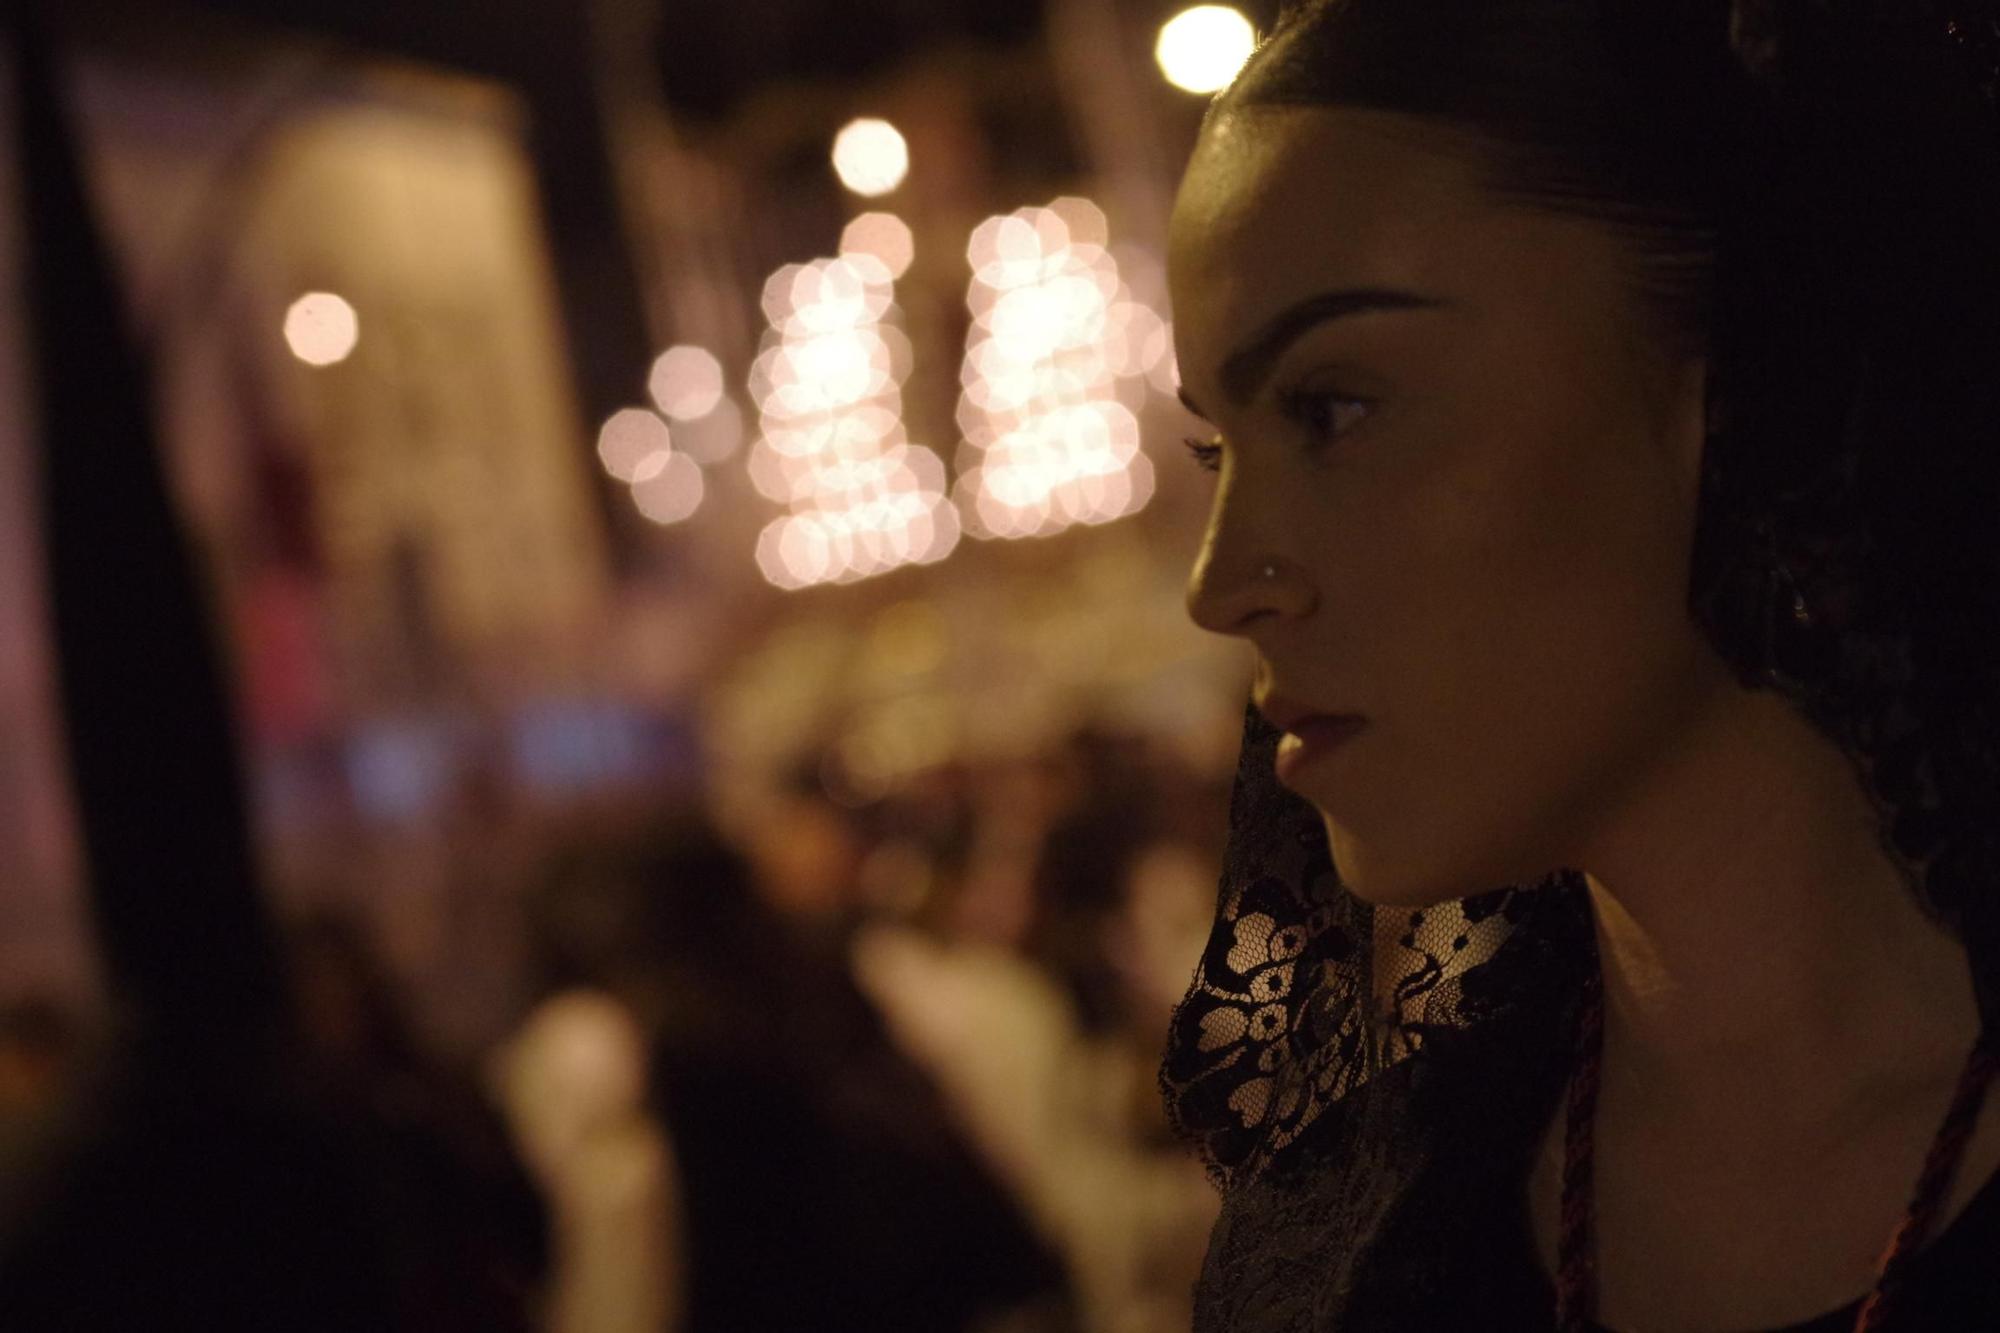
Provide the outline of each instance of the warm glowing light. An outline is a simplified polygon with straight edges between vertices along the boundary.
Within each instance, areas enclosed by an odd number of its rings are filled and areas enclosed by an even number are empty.
[[[911,343],[898,327],[892,273],[908,260],[895,252],[900,221],[879,213],[870,228],[843,238],[843,256],[784,266],[766,282],[762,307],[770,323],[746,383],[759,412],[759,435],[748,451],[747,470],[760,495],[787,508],[758,538],[756,558],[765,580],[785,590],[864,579],[904,565],[942,559],[960,532],[947,495],[944,463],[933,452],[909,441],[903,424],[901,386],[913,366]]]
[[[620,410],[607,419],[599,432],[597,449],[599,458],[607,473],[619,481],[631,483],[650,462],[657,458],[663,460],[672,453],[673,439],[667,423],[650,410],[633,408]]]
[[[850,260],[860,255],[878,261],[882,266],[884,280],[893,282],[905,275],[914,257],[914,239],[910,228],[901,218],[889,213],[871,212],[855,217],[843,231],[840,247],[842,257]]]
[[[1169,82],[1187,92],[1209,95],[1229,86],[1256,48],[1256,33],[1248,18],[1228,5],[1203,4],[1183,11],[1162,27],[1156,47],[1156,60]]]
[[[302,296],[289,307],[284,325],[284,336],[294,356],[309,365],[323,367],[339,363],[351,355],[358,342],[358,316],[352,305],[338,295],[324,292],[313,292]]]
[[[698,420],[713,411],[721,400],[724,388],[722,367],[713,355],[702,348],[691,346],[676,346],[663,353],[654,363],[649,379],[649,394],[663,414],[676,421]]]
[[[1143,404],[1165,322],[1127,283],[1111,248],[1104,213],[1088,200],[1067,196],[1044,208],[1027,208],[988,220],[975,229],[966,254],[975,275],[967,296],[973,327],[962,369],[960,476],[953,498],[971,536],[1008,539],[1047,536],[1080,523],[1104,523],[1138,511],[1153,495],[1151,464],[1141,453],[1137,408]]]
[[[689,517],[699,508],[705,493],[705,480],[701,468],[683,454],[677,452],[666,455],[654,455],[633,479],[632,492],[635,505],[646,518],[660,525],[677,523]]]
[[[857,194],[872,197],[890,193],[904,181],[909,167],[907,142],[894,126],[881,119],[863,118],[851,122],[837,136],[833,151],[833,164],[844,185]]]

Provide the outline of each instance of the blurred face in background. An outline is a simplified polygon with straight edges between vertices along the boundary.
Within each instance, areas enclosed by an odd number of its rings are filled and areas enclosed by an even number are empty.
[[[1703,434],[1701,365],[1672,365],[1649,349],[1612,234],[1591,224],[1528,211],[1490,194],[1444,132],[1392,113],[1334,108],[1239,108],[1219,113],[1204,133],[1183,182],[1171,225],[1170,274],[1180,372],[1190,405],[1214,427],[1215,491],[1204,543],[1188,584],[1189,612],[1199,625],[1254,646],[1260,699],[1273,691],[1310,712],[1363,714],[1367,726],[1287,779],[1322,812],[1341,879],[1362,899],[1412,907],[1538,878],[1566,865],[1615,803],[1733,683],[1684,610]]]

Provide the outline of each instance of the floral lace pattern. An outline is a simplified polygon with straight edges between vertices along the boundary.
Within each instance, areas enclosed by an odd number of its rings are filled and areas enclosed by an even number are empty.
[[[1258,1174],[1359,1085],[1411,1055],[1440,1027],[1461,1028],[1498,1012],[1523,979],[1493,972],[1504,946],[1523,924],[1550,917],[1548,897],[1565,897],[1569,924],[1585,905],[1581,884],[1560,876],[1543,885],[1505,888],[1424,910],[1380,912],[1346,892],[1334,869],[1320,816],[1309,803],[1277,785],[1273,765],[1279,733],[1253,708],[1246,713],[1245,738],[1231,802],[1229,841],[1213,933],[1171,1029],[1160,1081],[1175,1127],[1201,1151],[1213,1178],[1226,1190]]]
[[[1477,1226],[1518,1181],[1519,1153],[1545,1118],[1567,1059],[1565,1014],[1595,956],[1587,892],[1579,876],[1560,875],[1533,886],[1509,887],[1417,911],[1376,910],[1340,885],[1318,811],[1277,784],[1273,764],[1279,734],[1253,708],[1247,712],[1214,928],[1190,988],[1172,1022],[1160,1080],[1175,1127],[1196,1146],[1225,1199],[1196,1298],[1196,1328],[1206,1330],[1365,1329],[1371,1301],[1400,1312],[1379,1327],[1406,1327],[1413,1292],[1441,1303],[1423,1326],[1453,1327],[1484,1300],[1519,1309],[1541,1297],[1530,1287],[1499,1294],[1470,1279],[1444,1285],[1418,1277],[1444,1240],[1438,1217]],[[1495,1270],[1532,1282],[1532,1260]],[[1479,1200],[1468,1205],[1432,1197],[1442,1187]]]

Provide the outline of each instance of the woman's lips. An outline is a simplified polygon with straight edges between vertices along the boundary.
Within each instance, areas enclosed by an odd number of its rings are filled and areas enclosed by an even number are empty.
[[[1289,726],[1277,749],[1275,764],[1276,777],[1282,783],[1290,786],[1294,776],[1307,766],[1319,762],[1366,727],[1366,719],[1351,715],[1336,716],[1320,715],[1297,720]]]

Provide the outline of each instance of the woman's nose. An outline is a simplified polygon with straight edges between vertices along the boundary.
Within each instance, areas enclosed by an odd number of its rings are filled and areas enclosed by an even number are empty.
[[[1317,607],[1317,592],[1309,576],[1297,563],[1275,553],[1251,550],[1233,551],[1211,535],[1199,553],[1187,584],[1185,600],[1189,617],[1200,627],[1216,634],[1245,635],[1264,617],[1303,618]]]

